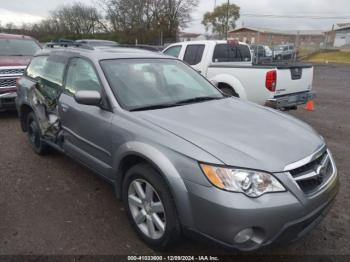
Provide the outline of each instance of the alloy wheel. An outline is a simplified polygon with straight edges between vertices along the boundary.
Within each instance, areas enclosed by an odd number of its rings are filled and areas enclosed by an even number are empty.
[[[128,204],[134,221],[143,234],[152,239],[159,239],[165,234],[166,220],[164,206],[158,194],[152,185],[148,182],[142,179],[136,179],[130,183],[128,191]]]

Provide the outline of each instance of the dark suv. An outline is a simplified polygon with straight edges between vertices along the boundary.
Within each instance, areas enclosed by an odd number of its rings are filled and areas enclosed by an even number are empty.
[[[19,77],[22,76],[25,69],[29,63],[32,56],[41,48],[38,42],[32,38],[27,36],[20,35],[4,34],[0,34],[0,111],[3,111],[7,109],[15,109],[16,86],[16,82]]]

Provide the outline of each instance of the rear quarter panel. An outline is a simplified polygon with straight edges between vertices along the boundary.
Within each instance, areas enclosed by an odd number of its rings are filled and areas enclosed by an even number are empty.
[[[207,77],[209,80],[213,80],[219,82],[223,82],[232,86],[235,90],[240,96],[240,98],[262,105],[264,105],[267,100],[274,97],[274,93],[266,89],[265,84],[266,76],[266,72],[274,68],[267,68],[247,66],[236,66],[214,65],[214,64],[208,67]]]

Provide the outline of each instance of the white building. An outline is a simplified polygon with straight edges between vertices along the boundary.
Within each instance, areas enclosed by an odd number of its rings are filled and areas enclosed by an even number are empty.
[[[350,24],[349,26],[345,26],[335,30],[334,29],[335,33],[334,47],[338,47],[350,46]]]

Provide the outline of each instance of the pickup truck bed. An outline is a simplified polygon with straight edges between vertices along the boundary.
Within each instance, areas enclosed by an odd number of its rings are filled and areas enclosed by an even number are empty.
[[[222,83],[221,79],[234,88],[241,98],[263,105],[267,105],[277,109],[286,108],[291,108],[305,103],[314,96],[311,92],[312,87],[313,69],[312,65],[302,64],[269,64],[248,66],[246,65],[235,65],[232,63],[214,63],[209,66],[206,75],[207,78],[216,82]],[[276,84],[275,91],[271,91],[266,88],[266,74],[270,71],[276,71]],[[224,75],[233,75],[235,79],[226,77]]]
[[[296,63],[292,64],[280,63],[267,63],[256,65],[252,65],[252,57],[248,44],[232,41],[192,41],[173,44],[163,51],[166,54],[173,55],[186,62],[208,79],[224,92],[252,102],[282,110],[294,109],[299,105],[305,104],[315,96],[312,92],[313,70],[313,66],[309,64],[304,64]]]

